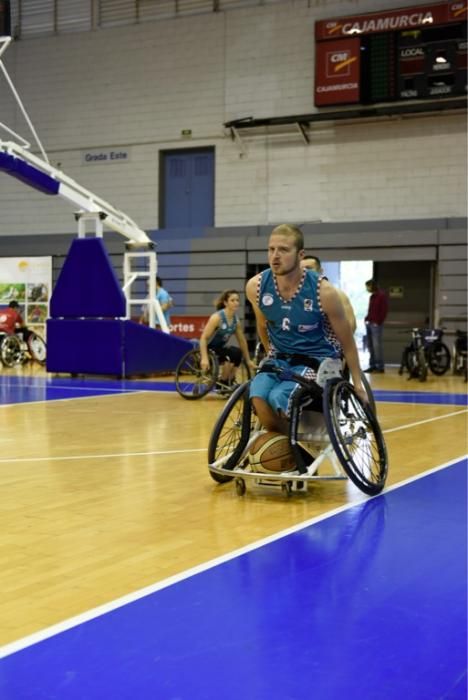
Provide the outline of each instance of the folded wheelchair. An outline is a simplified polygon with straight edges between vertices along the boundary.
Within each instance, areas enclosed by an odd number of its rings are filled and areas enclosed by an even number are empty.
[[[254,472],[249,460],[249,449],[263,429],[253,411],[249,397],[250,379],[238,387],[227,401],[212,431],[208,449],[208,469],[213,480],[221,484],[234,480],[237,494],[244,495],[247,481],[261,487],[279,487],[287,497],[294,492],[306,492],[311,482],[349,478],[360,490],[369,495],[379,494],[384,487],[388,470],[388,460],[385,442],[373,407],[373,399],[366,403],[359,397],[354,388],[342,375],[327,379],[322,386],[293,372],[272,366],[267,361],[259,371],[276,372],[281,380],[295,381],[302,387],[294,395],[289,424],[289,440],[295,463],[295,470],[280,472]]]

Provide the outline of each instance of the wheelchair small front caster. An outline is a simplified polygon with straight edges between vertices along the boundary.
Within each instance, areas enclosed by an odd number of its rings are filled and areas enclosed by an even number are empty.
[[[286,498],[290,498],[292,491],[292,484],[289,480],[288,482],[283,482],[281,485],[281,490],[283,494]]]
[[[245,482],[242,478],[238,478],[235,480],[235,484],[236,492],[238,496],[242,496],[244,495],[246,491],[246,487]]]

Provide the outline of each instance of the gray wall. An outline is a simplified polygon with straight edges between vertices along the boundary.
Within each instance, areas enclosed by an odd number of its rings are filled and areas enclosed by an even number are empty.
[[[466,328],[467,266],[466,220],[458,219],[441,219],[303,224],[307,252],[316,252],[319,257],[328,261],[353,260],[372,260],[376,262],[394,262],[397,274],[399,261],[429,262],[433,264],[435,272],[432,290],[428,290],[431,322],[446,326],[451,332],[456,328]],[[273,226],[211,228],[195,232],[187,230],[162,230],[149,232],[156,245],[159,273],[175,302],[173,313],[179,315],[208,315],[214,311],[213,302],[221,290],[228,288],[238,289],[241,294],[241,309],[245,301],[244,290],[246,279],[253,266],[265,264],[268,236]],[[53,259],[53,280],[55,284],[73,236],[69,235],[33,235],[29,236],[0,236],[0,257],[18,256],[51,255]],[[126,241],[115,234],[105,234],[106,246],[119,278],[123,279],[122,264]],[[253,335],[248,309],[246,315],[248,334]],[[413,318],[406,319],[399,315],[397,321],[402,324],[415,322]]]

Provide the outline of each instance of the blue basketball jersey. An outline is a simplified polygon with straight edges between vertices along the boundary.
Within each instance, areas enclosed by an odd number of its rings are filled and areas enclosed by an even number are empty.
[[[333,331],[326,314],[321,310],[319,292],[319,274],[310,270],[305,270],[298,288],[293,298],[287,301],[281,297],[277,287],[275,278],[270,268],[261,273],[261,277],[257,292],[257,302],[260,309],[267,320],[267,330],[271,346],[279,353],[305,355],[321,360],[330,357],[341,357],[341,347]]]
[[[221,347],[225,346],[231,336],[235,333],[238,322],[238,318],[235,314],[231,323],[229,323],[224,310],[219,310],[218,315],[220,316],[221,322],[215,333],[209,341],[208,345],[210,348]]]

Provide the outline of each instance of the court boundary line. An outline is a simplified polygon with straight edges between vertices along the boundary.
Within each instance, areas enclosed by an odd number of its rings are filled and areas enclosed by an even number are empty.
[[[425,419],[401,426],[393,428],[386,429],[382,431],[385,435],[386,434],[414,427],[437,420],[448,418],[463,414],[468,412],[468,407],[442,416],[437,416]]]
[[[122,458],[167,455],[207,451],[207,448],[191,448],[179,450],[169,450],[121,453],[115,453],[59,456],[55,457],[34,457],[0,458],[0,464],[35,462],[42,462],[73,461],[85,459],[117,459]],[[426,419],[420,421],[383,430],[383,434],[386,434],[418,426],[422,424],[456,416],[468,412],[468,408],[447,414]],[[93,398],[91,397],[81,397],[84,398]]]
[[[16,402],[0,404],[0,409],[6,409],[11,407],[24,406],[29,406],[41,404],[52,404],[60,402],[67,402],[77,400],[86,400],[112,397],[134,395],[140,394],[157,393],[159,392],[140,389],[131,390],[111,391],[107,393],[100,393],[89,396],[75,396],[66,398],[54,399],[43,399],[30,401]]]
[[[0,660],[52,637],[111,612],[173,585],[260,548],[341,513],[361,505],[366,502],[380,497],[411,483],[448,468],[467,459],[468,453],[455,459],[392,485],[376,496],[370,497],[363,494],[361,499],[355,502],[346,504],[324,514],[319,515],[237,549],[162,580],[156,583],[120,597],[112,601],[96,607],[20,639],[0,647]]]

